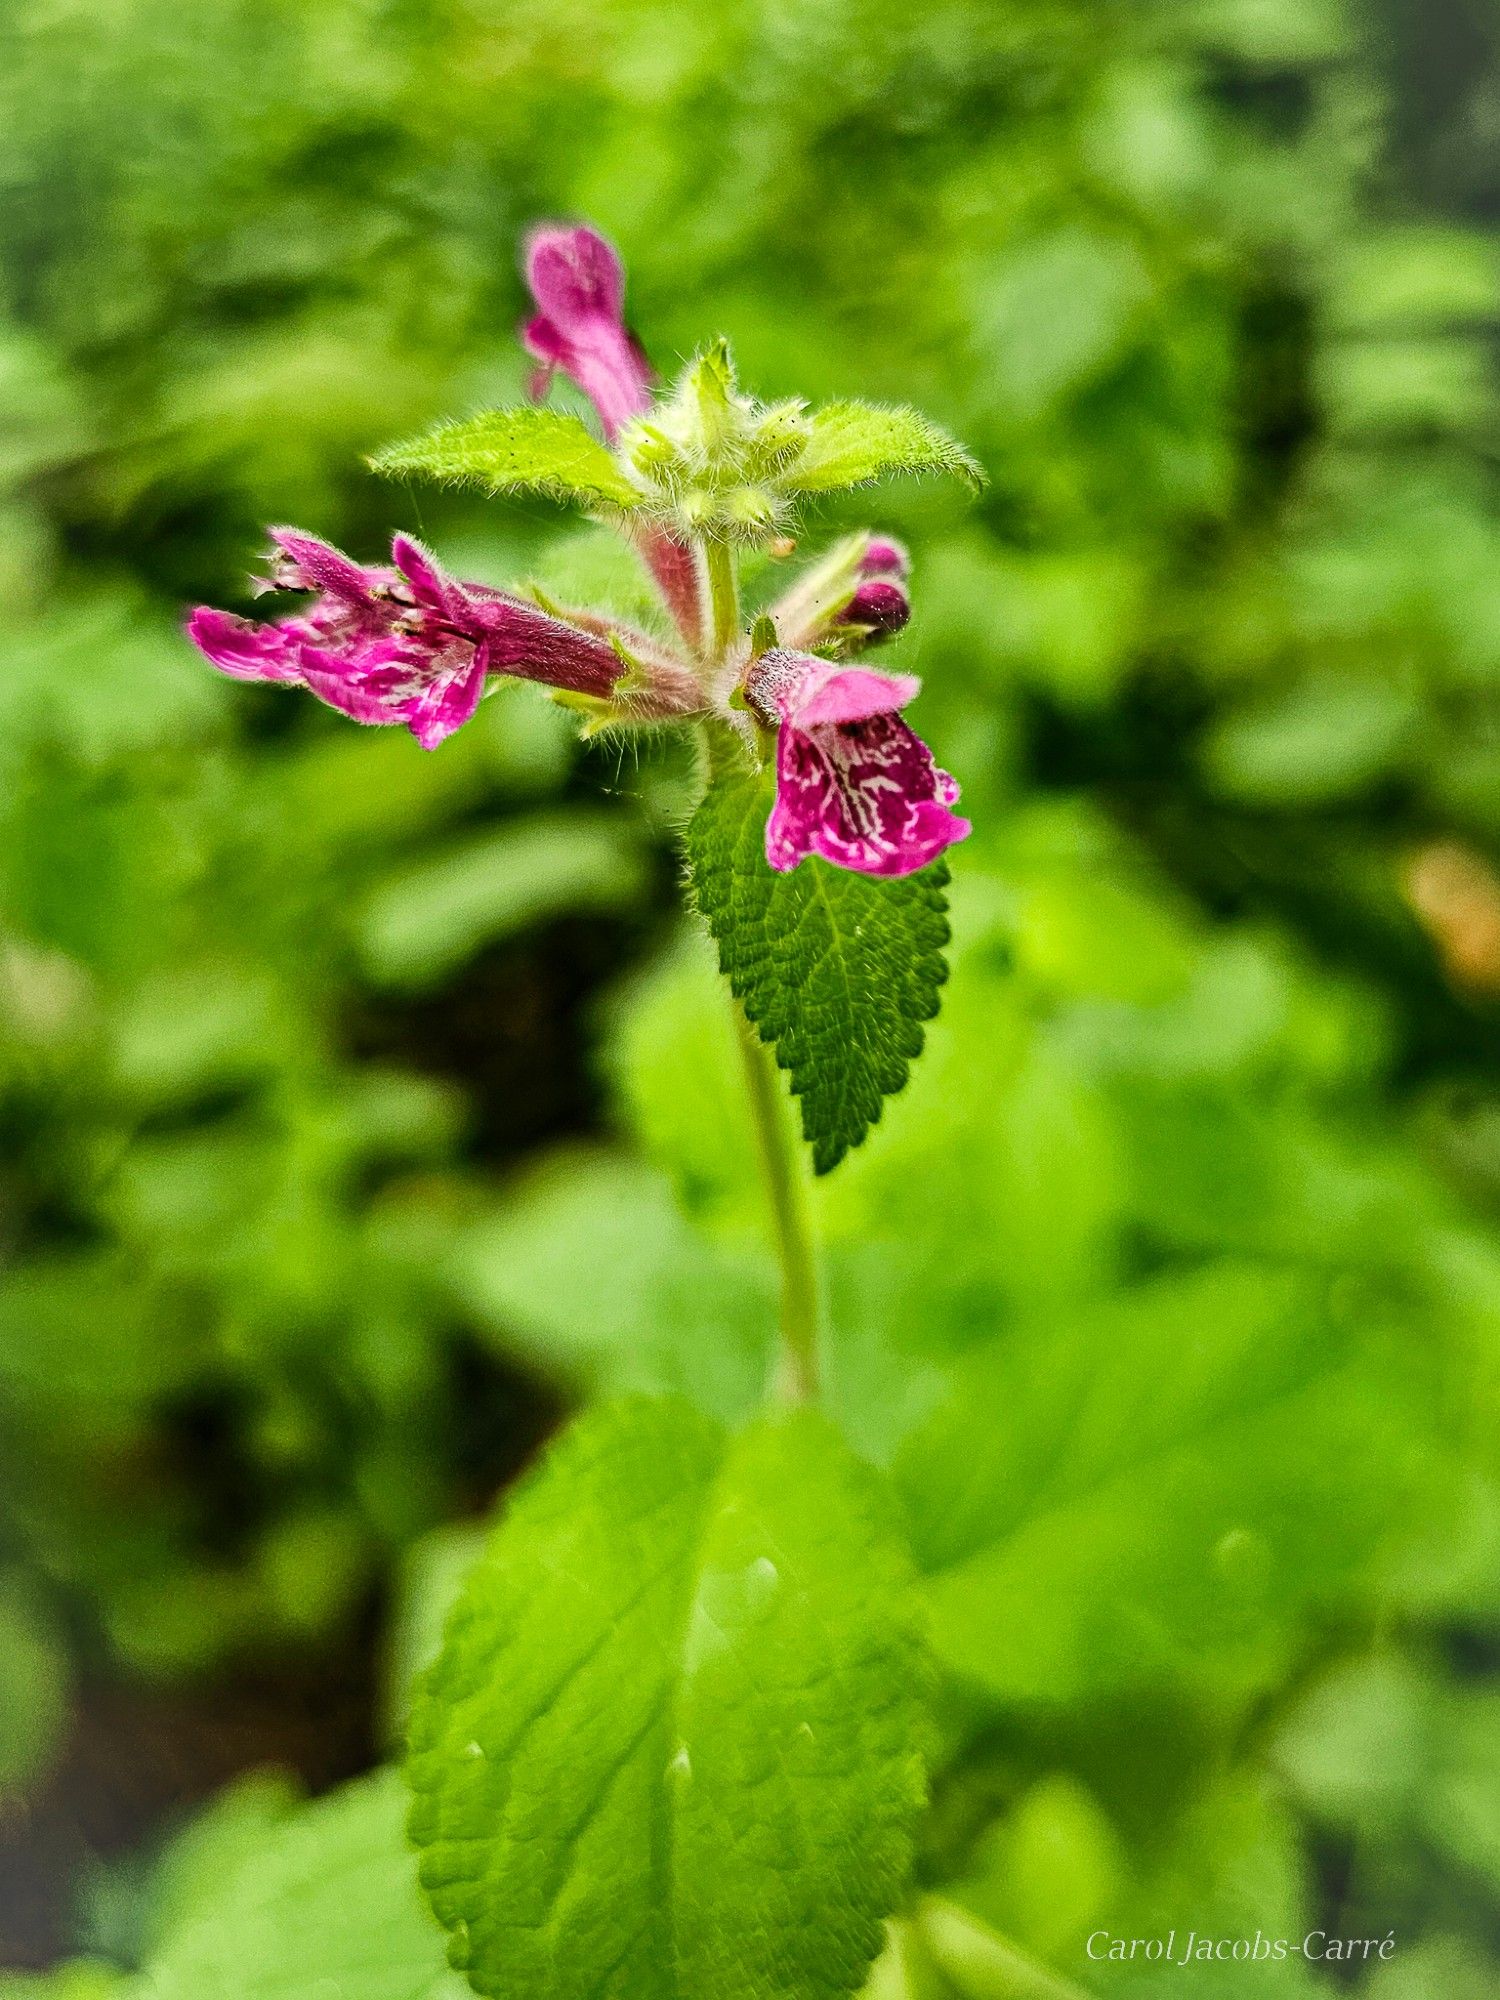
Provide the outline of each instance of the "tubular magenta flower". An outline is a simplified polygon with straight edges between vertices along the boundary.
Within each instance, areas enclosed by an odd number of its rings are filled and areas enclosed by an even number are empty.
[[[920,690],[919,680],[773,648],[755,660],[746,684],[746,699],[767,724],[778,726],[776,800],[765,831],[766,858],[773,869],[786,873],[811,853],[856,872],[899,877],[924,866],[970,832],[970,823],[949,810],[960,795],[956,781],[936,767],[930,752],[898,713]]]
[[[433,749],[473,715],[489,675],[513,675],[607,702],[626,666],[605,633],[580,629],[518,597],[450,578],[416,541],[399,534],[392,541],[393,567],[362,567],[327,543],[292,529],[276,528],[268,587],[318,593],[308,609],[265,624],[204,606],[188,621],[188,635],[213,665],[236,678],[302,685],[332,707],[364,724],[406,724],[423,748]],[[674,686],[659,693],[659,706],[672,713],[692,697]],[[632,633],[639,652],[650,645]]]
[[[556,368],[569,375],[593,402],[608,439],[613,441],[625,423],[651,406],[651,371],[639,344],[623,320],[624,273],[619,258],[605,238],[583,226],[543,225],[530,232],[526,254],[526,278],[540,311],[522,329],[523,343],[540,364],[533,382],[533,395],[541,395]]]
[[[624,272],[616,252],[606,239],[587,227],[549,224],[534,228],[527,240],[526,277],[540,312],[521,328],[522,342],[539,363],[531,384],[534,400],[544,395],[555,369],[568,374],[592,401],[607,439],[613,444],[624,425],[652,407],[652,373],[642,347],[623,319]],[[693,549],[660,528],[642,528],[633,537],[669,611],[689,644],[698,644],[702,630],[701,585]]]

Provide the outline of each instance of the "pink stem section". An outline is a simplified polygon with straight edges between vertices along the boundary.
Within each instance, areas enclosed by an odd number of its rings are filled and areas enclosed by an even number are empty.
[[[701,645],[703,632],[702,587],[696,556],[691,546],[677,540],[663,529],[646,529],[639,533],[637,546],[677,627],[688,644],[696,649]]]

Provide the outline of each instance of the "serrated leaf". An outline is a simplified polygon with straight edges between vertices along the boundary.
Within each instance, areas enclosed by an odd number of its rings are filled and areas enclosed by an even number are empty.
[[[559,500],[629,509],[638,504],[640,496],[607,448],[573,414],[545,409],[518,408],[487,412],[469,419],[443,423],[418,438],[386,447],[371,458],[372,469],[387,476],[414,474],[445,483],[475,486],[492,495],[534,491]]]
[[[810,494],[834,491],[895,474],[932,472],[957,477],[978,491],[986,484],[984,471],[966,449],[942,428],[911,408],[880,406],[851,401],[827,404],[809,418],[810,437],[804,452],[786,472],[778,476],[778,484],[785,492]]]
[[[462,2000],[464,1988],[443,1963],[443,1937],[422,1902],[413,1858],[403,1833],[404,1790],[397,1772],[384,1771],[343,1788],[270,1829],[264,1841],[229,1872],[212,1901],[196,1905],[192,1919],[171,1935],[145,1969],[140,1990],[152,2000],[322,2000],[334,1993],[356,2000]]]
[[[578,1423],[518,1493],[460,1597],[439,1659],[418,1685],[411,1724],[412,1835],[422,1852],[421,1877],[452,1936],[449,1954],[480,1992],[504,2000],[725,2000],[772,1992],[785,2000],[834,2000],[858,1989],[905,1884],[922,1791],[923,1679],[903,1554],[889,1532],[883,1491],[821,1416],[805,1410],[765,1419],[735,1436],[670,1398],[604,1405]]]
[[[718,947],[721,968],[801,1100],[803,1129],[819,1174],[830,1171],[880,1117],[884,1098],[902,1089],[925,1040],[922,1024],[936,1015],[947,972],[946,862],[902,878],[877,880],[809,858],[787,875],[771,870],[764,855],[764,830],[773,795],[771,775],[725,759],[688,827],[686,842],[693,897]]]

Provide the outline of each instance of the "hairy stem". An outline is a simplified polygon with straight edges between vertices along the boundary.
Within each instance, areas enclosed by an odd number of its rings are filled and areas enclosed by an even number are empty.
[[[781,1361],[777,1374],[778,1389],[790,1401],[812,1401],[818,1389],[819,1286],[800,1150],[788,1120],[776,1062],[737,1000],[732,998],[761,1166],[771,1213],[781,1274]]]
[[[733,550],[726,542],[709,538],[704,541],[703,548],[708,579],[712,624],[712,645],[715,659],[722,660],[740,634],[740,615],[736,558]]]

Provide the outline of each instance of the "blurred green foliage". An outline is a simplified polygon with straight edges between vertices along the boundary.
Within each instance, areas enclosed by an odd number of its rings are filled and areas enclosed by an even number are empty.
[[[488,1495],[533,1438],[550,1396],[667,1385],[730,1417],[759,1392],[773,1288],[729,1027],[704,945],[665,917],[688,772],[668,750],[575,749],[562,712],[514,688],[438,754],[211,676],[176,631],[185,600],[239,601],[263,521],[293,519],[370,557],[393,522],[420,527],[461,572],[599,582],[600,550],[550,510],[417,498],[360,470],[378,444],[521,390],[515,241],[537,214],[586,214],[622,244],[636,322],[662,366],[720,328],[758,392],[911,400],[967,439],[993,477],[980,509],[914,486],[880,503],[914,547],[917,614],[898,659],[927,680],[920,715],[978,828],[955,858],[955,973],[912,1086],[818,1195],[833,1306],[832,1403],[904,1495],[950,1690],[924,1879],[1026,1952],[1103,1992],[1081,1941],[1095,1927],[1398,1933],[1399,1960],[1360,1976],[1372,2000],[1453,2000],[1494,1989],[1499,1962],[1500,1146],[1500,550],[1493,353],[1500,238],[1436,207],[1465,172],[1394,152],[1380,21],[1340,0],[953,0],[918,11],[882,1],[321,0],[312,6],[17,0],[0,25],[0,689],[0,1793],[38,1781],[65,1725],[64,1660],[166,1677],[329,1638],[399,1555],[412,1601],[389,1655],[418,1659],[466,1545],[441,1524]],[[213,1936],[182,1918],[151,1943],[185,1993],[219,1981]],[[108,1972],[80,1965],[49,1993],[104,1994]],[[233,1873],[235,1807],[206,1869]],[[1327,1991],[1302,1965],[1266,1993]],[[952,1958],[917,1938],[936,1995]]]

